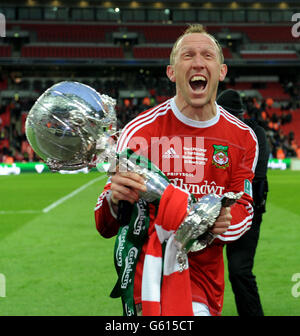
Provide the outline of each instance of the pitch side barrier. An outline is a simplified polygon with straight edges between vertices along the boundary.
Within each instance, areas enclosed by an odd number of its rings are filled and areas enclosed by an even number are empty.
[[[17,175],[25,173],[39,173],[37,174],[45,173],[49,173],[50,171],[49,167],[45,163],[41,162],[31,162],[27,163],[15,162],[17,163],[10,164],[0,163],[0,175]],[[292,158],[282,159],[284,160],[274,159],[270,159],[268,163],[268,168],[271,169],[284,170],[288,169],[295,170],[300,170],[300,159]],[[108,168],[108,165],[104,163],[105,164],[99,164],[95,167],[89,170],[85,168],[70,172],[71,171],[60,171],[61,174],[72,174],[93,172],[98,171],[102,172],[106,172]]]

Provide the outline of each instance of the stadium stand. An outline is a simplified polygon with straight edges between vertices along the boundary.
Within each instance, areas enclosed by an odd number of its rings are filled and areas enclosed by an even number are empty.
[[[266,99],[271,98],[277,101],[277,102],[284,101],[288,101],[290,98],[290,94],[286,93],[283,87],[278,81],[270,82],[266,82],[262,84],[260,83],[248,81],[249,82],[238,82],[233,85],[229,83],[227,84],[227,88],[231,88],[236,90],[243,91],[255,90],[256,91],[260,94],[262,99]]]
[[[136,58],[150,59],[154,58],[163,59],[168,59],[170,55],[171,49],[171,47],[160,47],[148,45],[144,46],[142,45],[138,45],[140,46],[135,46],[133,49],[133,57]]]
[[[11,55],[11,46],[9,45],[0,45],[0,57],[10,57]]]
[[[279,25],[273,24],[269,25],[264,23],[263,29],[258,29],[258,25],[248,25],[246,26],[242,25],[234,26],[230,26],[230,30],[233,32],[239,32],[245,34],[251,42],[259,42],[261,43],[266,42],[270,43],[272,42],[277,43],[284,42],[288,42],[295,43],[294,38],[291,33],[291,26],[286,24],[284,25]]]
[[[101,27],[98,25],[67,24],[53,23],[18,23],[17,25],[9,23],[7,29],[13,29],[16,25],[20,31],[27,31],[35,38],[37,42],[65,42],[70,43],[74,42],[78,43],[83,42],[92,42],[96,43],[105,42],[105,34],[114,30],[118,30],[116,25],[101,25]]]
[[[38,8],[34,11],[27,7],[16,7],[15,11],[9,12],[12,19],[7,21],[7,41],[0,45],[0,61],[5,70],[0,81],[0,91],[2,104],[0,108],[0,161],[11,160],[39,160],[30,150],[24,134],[24,127],[27,114],[37,96],[54,83],[66,79],[81,81],[117,99],[117,110],[120,127],[140,112],[157,103],[163,102],[174,94],[174,86],[166,79],[164,69],[168,61],[172,44],[183,31],[191,18],[203,22],[207,30],[221,42],[225,59],[231,70],[226,81],[220,85],[221,89],[233,88],[242,92],[247,109],[247,116],[257,120],[267,131],[272,150],[272,155],[276,158],[278,148],[283,148],[284,156],[296,156],[300,137],[299,133],[300,119],[300,79],[290,71],[286,74],[285,70],[300,64],[299,49],[291,32],[291,25],[284,19],[277,21],[278,16],[284,18],[280,12],[266,12],[269,19],[265,22],[267,16],[259,15],[259,11],[242,12],[205,10],[201,11],[170,9],[170,13],[157,9],[122,10],[122,16],[114,10],[107,9],[58,8],[53,12],[45,8]],[[81,64],[90,65],[90,60],[96,63],[94,68],[80,68]],[[9,64],[17,65],[16,69],[22,69],[17,77]],[[32,74],[28,73],[26,66],[22,67],[22,63],[34,69]],[[64,60],[68,60],[69,70],[63,67]],[[273,69],[280,70],[280,74],[274,76]],[[48,69],[35,67],[40,63]],[[252,79],[264,75],[263,80]],[[254,74],[253,65],[259,67]],[[52,72],[57,66],[59,74]],[[60,12],[60,19],[54,16]]]
[[[21,53],[21,57],[42,58],[79,58],[123,58],[124,56],[123,50],[121,47],[113,46],[104,46],[100,47],[86,46],[49,46],[39,45],[37,46],[30,45],[22,47]]]
[[[268,50],[241,50],[240,54],[242,58],[247,59],[259,59],[270,60],[279,59],[283,60],[292,59],[299,59],[299,58],[296,51],[294,50],[280,50],[276,51]]]

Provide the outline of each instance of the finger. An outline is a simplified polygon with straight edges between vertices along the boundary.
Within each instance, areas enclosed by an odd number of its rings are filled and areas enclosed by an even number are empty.
[[[229,213],[229,215],[226,215],[218,217],[215,223],[219,223],[226,222],[230,223],[231,221],[232,217]]]
[[[229,207],[225,207],[227,208],[221,208],[220,214],[219,215],[216,221],[217,222],[222,222],[227,221],[231,222],[232,217],[231,212],[231,208]]]
[[[139,200],[139,196],[137,192],[132,190],[130,193],[126,192],[127,193],[122,193],[121,191],[113,190],[111,190],[111,199],[112,203],[116,204],[117,205],[120,200],[127,200],[131,202],[131,203],[136,202]]]
[[[222,223],[218,223],[218,224],[213,226],[211,230],[212,233],[215,234],[221,234],[227,231],[230,225],[230,223],[228,222],[220,222]]]
[[[214,234],[216,235],[225,233],[228,229],[228,226],[221,226],[223,227],[219,226],[221,227],[212,227],[212,229],[210,231]]]
[[[125,186],[128,188],[135,189],[144,192],[146,191],[146,187],[143,179],[142,178],[142,182],[129,178],[131,177],[120,175],[122,174],[117,174],[113,176],[112,175],[111,182],[113,187],[114,183],[116,185],[120,185]]]
[[[227,231],[230,225],[232,217],[229,206],[226,208],[222,208],[222,209],[219,216],[213,226],[211,230],[212,233],[215,234],[221,234]]]
[[[222,207],[220,211],[219,217],[222,216],[223,216],[227,215],[231,213],[231,208],[229,207]]]
[[[120,172],[119,174],[124,177],[130,178],[131,179],[139,183],[144,184],[145,182],[144,178],[138,174],[133,172]]]
[[[217,219],[213,226],[213,228],[228,228],[230,226],[231,220],[231,216],[225,216],[221,218],[219,218]]]
[[[114,199],[115,203],[118,203],[120,201],[128,201],[132,204],[138,201],[138,195],[135,193],[125,194],[121,192],[117,191],[112,191],[112,193],[111,198]]]
[[[216,222],[213,226],[213,228],[228,228],[230,225],[230,221],[220,221]]]
[[[228,228],[229,227],[224,228],[226,227],[222,228],[218,227],[213,227],[211,230],[212,233],[216,235],[222,234],[226,232]]]
[[[117,166],[116,171],[116,175],[127,177],[133,180],[134,180],[139,183],[143,184],[145,182],[144,178],[140,175],[134,172],[126,171],[121,171],[119,170],[119,166]]]
[[[134,189],[129,188],[123,185],[117,184],[112,184],[111,187],[112,192],[118,192],[120,194],[124,195],[125,197],[138,198],[139,196],[138,192]]]

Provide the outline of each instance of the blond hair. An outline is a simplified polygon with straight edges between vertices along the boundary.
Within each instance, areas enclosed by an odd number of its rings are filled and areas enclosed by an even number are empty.
[[[191,24],[184,32],[175,42],[171,51],[170,58],[170,64],[174,66],[175,61],[175,57],[177,52],[177,48],[179,43],[182,39],[185,36],[189,34],[196,33],[202,33],[210,37],[215,43],[217,47],[219,56],[220,63],[223,64],[224,62],[224,57],[221,45],[219,43],[215,38],[215,37],[208,33],[205,29],[202,24]]]

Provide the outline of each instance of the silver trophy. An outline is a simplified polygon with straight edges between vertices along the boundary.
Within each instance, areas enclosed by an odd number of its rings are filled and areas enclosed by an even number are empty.
[[[33,149],[46,163],[52,171],[68,170],[73,171],[88,167],[89,168],[95,167],[100,163],[109,162],[109,173],[115,171],[115,166],[119,165],[121,171],[133,171],[145,177],[147,191],[140,196],[150,203],[160,197],[169,183],[156,173],[136,164],[134,159],[123,156],[116,157],[116,139],[117,135],[116,126],[117,120],[115,110],[116,100],[106,95],[100,94],[89,86],[76,82],[65,81],[54,85],[44,92],[37,100],[27,116],[25,127],[27,139]]]
[[[117,120],[115,110],[116,101],[110,97],[99,93],[89,86],[76,82],[65,81],[54,85],[44,92],[38,99],[28,114],[25,127],[27,139],[35,152],[43,159],[52,171],[68,170],[73,171],[81,169],[95,167],[100,163],[109,162],[109,173],[114,172],[117,165],[121,171],[132,171],[144,177],[146,188],[145,192],[140,193],[140,197],[149,202],[159,201],[169,183],[166,177],[158,173],[159,169],[152,165],[156,169],[150,169],[145,166],[136,163],[136,158],[132,159],[126,155],[116,155],[116,139],[117,135],[116,124]],[[189,196],[189,203],[187,211],[188,215],[178,229],[175,236],[178,252],[177,260],[182,270],[185,266],[184,260],[187,252],[200,250],[207,246],[214,238],[209,231],[221,211],[221,207],[235,202],[242,194],[226,193],[222,197],[212,194],[205,196],[196,203]]]
[[[26,120],[25,128],[28,141],[33,149],[46,163],[52,171],[67,170],[72,171],[91,166],[96,165],[96,153],[101,154],[105,149],[105,142],[116,130],[116,117],[113,106],[113,101],[110,97],[100,94],[88,86],[80,83],[66,81],[54,85],[44,92],[38,99],[30,111]]]

